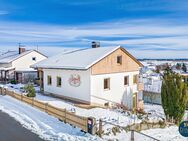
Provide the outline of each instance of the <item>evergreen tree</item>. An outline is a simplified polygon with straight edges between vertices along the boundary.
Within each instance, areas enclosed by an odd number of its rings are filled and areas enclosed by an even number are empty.
[[[188,89],[187,82],[186,84],[183,80],[183,77],[178,74],[176,74],[169,70],[168,70],[164,73],[163,78],[163,80],[161,92],[162,104],[166,117],[173,118],[178,125],[181,121],[184,115],[184,114],[188,100]]]
[[[183,63],[182,70],[185,72],[187,72],[187,68],[185,64],[186,63]]]
[[[179,70],[180,70],[182,66],[180,65],[182,64],[178,63],[176,65],[176,69]]]

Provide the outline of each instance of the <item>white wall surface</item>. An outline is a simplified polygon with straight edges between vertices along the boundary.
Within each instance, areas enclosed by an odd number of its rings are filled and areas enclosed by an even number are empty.
[[[22,70],[26,69],[26,70],[30,68],[30,66],[36,63],[45,59],[46,59],[46,57],[35,51],[33,51],[19,58],[12,62],[12,67],[15,67],[17,71],[18,70]],[[36,57],[36,61],[34,61],[33,62],[32,57]]]
[[[137,84],[133,84],[133,75],[138,74],[139,74],[139,70],[134,72],[117,73],[98,75],[91,75],[91,102],[95,103],[99,103],[103,104],[108,101],[111,102],[123,103],[125,105],[130,108],[132,107],[132,94],[136,92],[137,92]],[[110,78],[110,90],[104,90],[104,79],[106,78]],[[129,86],[124,86],[124,76],[129,76]]]
[[[90,102],[90,70],[84,71],[68,70],[48,69],[44,69],[44,91],[50,93],[58,95],[63,96],[69,97],[77,99],[84,101],[86,101]],[[80,75],[81,83],[79,87],[75,87],[70,85],[69,83],[69,79],[72,74],[76,74]],[[59,76],[60,76],[62,80],[62,84],[61,87],[57,87],[56,84],[56,77]],[[49,74],[52,78],[52,85],[47,85],[47,77]]]

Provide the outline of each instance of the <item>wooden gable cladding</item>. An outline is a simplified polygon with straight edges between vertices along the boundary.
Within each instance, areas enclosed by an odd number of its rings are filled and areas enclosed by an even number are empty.
[[[109,55],[104,58],[95,64],[91,67],[91,74],[95,75],[98,74],[103,74],[114,73],[125,72],[138,71],[141,64],[140,64],[128,53],[124,50],[124,49],[120,48],[116,50]],[[117,63],[117,58],[118,56],[122,56],[122,63],[120,64]]]

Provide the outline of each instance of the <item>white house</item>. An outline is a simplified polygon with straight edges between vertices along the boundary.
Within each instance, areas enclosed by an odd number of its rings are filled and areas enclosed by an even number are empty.
[[[58,55],[51,57],[32,66],[40,71],[41,82],[41,86],[46,93],[50,93],[57,96],[74,100],[84,103],[91,104],[91,103],[104,104],[109,103],[107,104],[116,103],[122,104],[130,108],[139,108],[139,106],[142,101],[142,91],[143,87],[142,82],[138,82],[139,72],[139,68],[143,65],[138,61],[122,47],[100,47],[93,43],[92,48],[82,49],[66,53],[62,53]]]
[[[37,78],[37,71],[30,67],[32,65],[47,58],[46,56],[35,50],[25,50],[25,48],[21,48],[21,46],[18,51],[8,51],[0,55],[0,77],[1,81],[6,82],[10,81],[11,80],[15,80],[18,82],[23,83],[28,81],[26,80],[33,78]]]

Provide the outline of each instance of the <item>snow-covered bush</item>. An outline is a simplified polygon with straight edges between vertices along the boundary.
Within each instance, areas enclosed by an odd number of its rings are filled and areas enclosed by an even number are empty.
[[[29,84],[25,85],[24,89],[26,92],[28,97],[35,97],[36,96],[35,91],[35,90],[32,84]]]
[[[13,79],[9,82],[12,84],[16,84],[17,83],[15,79]]]

